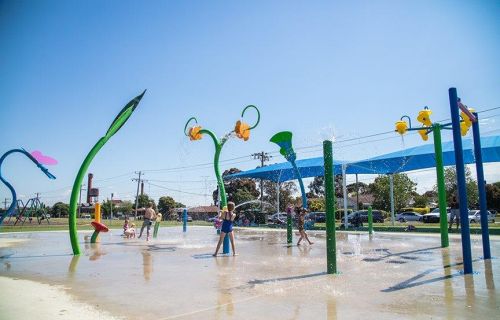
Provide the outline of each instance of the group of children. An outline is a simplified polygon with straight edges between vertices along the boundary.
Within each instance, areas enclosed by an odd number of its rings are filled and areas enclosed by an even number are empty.
[[[230,236],[229,237],[232,249],[233,255],[236,255],[236,253],[234,241],[233,226],[236,215],[234,211],[235,206],[234,202],[228,202],[226,210],[222,210],[219,214],[218,219],[222,221],[220,229],[220,237],[215,250],[214,257],[217,255],[221,245],[226,235]],[[147,228],[147,242],[150,238],[150,229],[153,220],[161,219],[161,214],[157,214],[152,207],[152,204],[149,204],[145,212],[143,224],[138,238],[141,238],[144,228]],[[295,212],[298,218],[298,228],[300,236],[297,245],[300,245],[302,240],[306,240],[310,245],[314,244],[309,239],[304,229],[305,217],[308,211],[304,208],[300,207],[295,207]],[[125,220],[123,227],[123,235],[128,239],[135,238],[136,234],[135,223],[130,223],[128,217]],[[159,221],[155,222],[159,225]],[[157,229],[155,225],[155,233]]]

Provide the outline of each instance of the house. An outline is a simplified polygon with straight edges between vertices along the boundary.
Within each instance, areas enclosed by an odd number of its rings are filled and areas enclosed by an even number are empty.
[[[218,214],[219,208],[216,206],[213,205],[209,206],[200,206],[196,207],[188,208],[187,207],[188,215],[192,217],[193,220],[205,220]],[[184,210],[184,208],[176,208],[175,210],[179,217],[181,217]]]

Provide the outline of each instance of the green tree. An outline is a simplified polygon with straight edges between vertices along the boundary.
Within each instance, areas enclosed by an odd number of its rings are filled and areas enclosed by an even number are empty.
[[[154,200],[150,198],[147,194],[141,194],[143,195],[139,195],[137,199],[138,199],[138,208],[146,208],[150,202],[151,204],[152,202],[154,208],[156,209],[156,205]],[[135,202],[134,203],[135,205]]]
[[[399,211],[403,208],[407,207],[416,189],[416,183],[409,178],[407,174],[401,173],[393,174],[394,184],[394,200],[395,210]],[[390,211],[390,185],[389,176],[385,175],[379,175],[374,182],[369,185],[369,189],[375,199],[373,204],[375,208],[387,211]]]
[[[498,211],[500,210],[500,186],[499,182],[494,184],[487,184],[486,187],[486,198],[487,204],[489,209],[494,209]]]
[[[478,206],[478,188],[477,183],[472,177],[471,171],[469,167],[465,166],[466,189],[468,206],[471,208]],[[444,172],[445,180],[445,187],[447,194],[447,198],[449,204],[453,197],[457,192],[457,180],[456,169],[453,165],[452,167],[446,167]],[[435,186],[436,191],[438,186]]]
[[[256,182],[252,179],[231,179],[229,180],[224,180],[225,191],[226,191],[228,201],[231,201],[238,205],[243,202],[251,200],[255,200],[259,197],[260,193],[257,189]],[[229,175],[241,172],[242,171],[236,168],[232,168],[227,170],[222,174],[223,178]],[[217,203],[218,197],[217,189],[213,191],[213,195],[214,203]]]
[[[178,207],[177,204],[178,204],[172,197],[168,196],[161,196],[158,202],[158,210],[162,215],[163,219],[172,219],[174,216],[174,209]]]
[[[429,198],[425,197],[427,196],[415,194],[413,198],[414,202],[413,206],[417,208],[424,208],[428,206],[429,202]]]
[[[294,182],[290,181],[280,183],[280,192],[279,196],[280,212],[285,212],[287,205],[295,205],[296,202],[293,196],[297,191],[297,187]],[[264,180],[264,201],[270,203],[275,209],[277,204],[277,183],[270,181]]]
[[[58,216],[57,217],[59,218],[68,216],[69,212],[69,205],[65,203],[61,202],[58,202],[54,204],[50,210],[50,213],[52,217]]]
[[[112,212],[115,216],[117,213],[116,205],[109,200],[107,200],[103,202],[101,208],[103,217],[108,218],[106,217],[110,217],[111,213]],[[111,212],[111,208],[112,210]]]
[[[310,211],[320,211],[324,212],[326,209],[325,202],[325,198],[316,198],[312,199],[309,199],[308,202],[308,207]]]
[[[309,184],[308,189],[309,187],[309,192],[307,193],[307,197],[312,198],[317,198],[324,197],[325,193],[324,186],[324,177],[322,176],[316,176],[318,177],[314,177],[313,181]],[[335,175],[334,181],[335,187],[335,194],[336,198],[343,197],[342,175]]]
[[[126,215],[133,213],[134,209],[134,203],[133,203],[130,201],[122,201],[119,206],[116,206],[116,211]]]

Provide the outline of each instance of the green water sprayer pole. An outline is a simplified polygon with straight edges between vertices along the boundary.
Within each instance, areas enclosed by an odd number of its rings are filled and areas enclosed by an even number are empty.
[[[445,185],[444,176],[444,171],[442,150],[441,133],[441,125],[437,123],[432,125],[433,131],[436,165],[437,182],[438,190],[438,201],[440,216],[440,223],[441,245],[444,248],[449,246],[448,232],[447,219],[447,206]]]
[[[328,140],[323,141],[324,161],[324,173],[325,187],[326,209],[326,225],[327,269],[327,274],[333,274],[337,273],[336,254],[335,222],[335,198],[333,176],[333,162],[332,141]]]
[[[293,240],[292,220],[292,209],[293,208],[289,207],[287,209],[287,244],[292,244]]]
[[[373,233],[373,221],[372,208],[370,205],[368,208],[368,225],[369,235],[372,235]]]

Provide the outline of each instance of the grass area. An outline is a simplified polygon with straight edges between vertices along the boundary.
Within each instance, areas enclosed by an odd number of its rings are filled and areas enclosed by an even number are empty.
[[[15,227],[12,223],[0,225],[0,232],[18,232],[41,231],[47,231],[68,230],[68,219],[64,218],[50,218],[50,224],[44,221],[39,225],[34,218],[30,225],[28,220],[23,226],[19,223]],[[123,220],[102,220],[103,223],[111,229],[122,229],[124,222]],[[88,219],[77,219],[77,226],[78,230],[93,230],[93,228],[90,224],[92,220]],[[182,226],[182,222],[172,221],[162,221],[161,226],[166,227]],[[195,221],[187,223],[188,225],[203,226],[212,226],[212,223],[203,221]],[[139,220],[135,222],[137,227],[142,226],[142,220]]]
[[[40,226],[34,218],[31,224],[27,221],[22,227],[19,223],[16,227],[12,223],[0,226],[0,232],[19,232],[42,231],[55,231],[59,230],[63,231],[68,230],[68,219],[64,218],[52,218],[49,225],[44,220]],[[405,227],[409,224],[396,222],[392,227],[390,220],[383,223],[374,223],[374,231],[385,232],[404,232]],[[415,232],[419,232],[440,233],[439,223],[432,223],[426,224],[419,222],[411,222],[416,228]],[[78,230],[94,230],[90,224],[92,220],[88,219],[77,219],[77,226]],[[111,229],[122,229],[124,220],[103,220],[103,223]],[[489,223],[489,233],[493,235],[500,235],[500,223]],[[174,221],[162,221],[161,227],[169,227],[182,226],[182,222]],[[212,226],[212,222],[198,221],[188,222],[188,226]],[[481,234],[480,224],[475,223],[470,225],[471,234]],[[316,223],[313,230],[326,230],[326,224],[324,223]],[[259,227],[282,228],[286,228],[286,225],[259,225]],[[368,231],[368,224],[364,223],[362,228],[358,228],[357,231]],[[142,224],[142,220],[137,220],[136,224],[139,229]],[[340,231],[340,222],[336,222],[336,229]],[[458,233],[455,228],[449,233]]]

